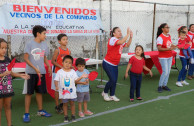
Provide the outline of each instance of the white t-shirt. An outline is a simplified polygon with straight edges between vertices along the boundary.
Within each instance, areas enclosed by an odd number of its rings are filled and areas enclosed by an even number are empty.
[[[66,72],[62,69],[60,69],[57,73],[55,79],[53,80],[60,82],[58,83],[59,91],[59,99],[72,99],[77,98],[76,90],[75,81],[78,77],[76,73],[73,69],[69,72]]]

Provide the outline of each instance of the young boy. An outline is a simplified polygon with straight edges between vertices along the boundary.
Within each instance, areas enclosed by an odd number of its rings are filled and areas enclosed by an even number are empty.
[[[64,117],[64,122],[68,122],[68,111],[67,113],[68,107],[68,102],[70,102],[71,110],[71,114],[72,114],[71,118],[72,122],[76,122],[75,117],[75,107],[74,100],[75,102],[77,97],[76,92],[76,90],[75,83],[79,82],[82,78],[85,78],[89,76],[87,74],[83,74],[79,79],[75,71],[71,68],[73,63],[73,59],[70,55],[66,55],[63,59],[63,68],[58,71],[54,80],[55,82],[55,87],[59,92],[59,99],[61,99],[63,103]]]
[[[79,115],[80,117],[84,117],[86,115],[92,115],[93,113],[87,109],[87,102],[91,101],[90,100],[89,87],[89,80],[84,78],[81,80],[79,80],[81,81],[77,83],[77,99],[78,103]],[[85,59],[81,58],[78,58],[76,61],[76,66],[78,70],[76,72],[78,76],[79,77],[83,75],[84,74],[89,74],[89,72],[86,68],[85,70],[85,66],[86,64]],[[84,108],[84,112],[83,114],[82,108],[82,104],[83,103]]]
[[[63,113],[63,107],[62,109],[63,104],[61,103],[59,106],[59,93],[60,92],[56,91],[54,81],[55,76],[58,70],[62,69],[63,67],[62,62],[63,58],[67,55],[71,55],[71,53],[69,49],[67,47],[68,42],[68,38],[66,34],[59,34],[57,37],[58,41],[60,45],[57,49],[55,49],[52,59],[52,63],[55,67],[52,79],[52,84],[51,89],[55,90],[55,102],[56,106],[55,109],[57,113]]]
[[[46,42],[42,42],[45,40],[46,36],[46,29],[43,27],[39,25],[35,26],[34,26],[32,31],[33,35],[35,38],[34,40],[26,44],[24,51],[24,59],[27,65],[26,66],[26,73],[29,74],[30,78],[27,82],[27,92],[25,96],[25,113],[23,117],[23,121],[26,122],[30,122],[30,116],[29,111],[31,100],[32,93],[33,95],[35,90],[36,92],[36,99],[38,106],[38,110],[37,114],[40,116],[49,117],[52,115],[48,113],[42,108],[42,94],[43,94],[47,93],[45,77],[46,71],[44,66],[44,62],[48,67],[48,71],[51,75],[52,71],[51,68],[48,62],[48,60],[46,56],[49,52]],[[40,77],[41,79],[41,85],[37,85]]]
[[[180,37],[178,43],[178,48],[181,48],[183,52],[183,55],[184,53],[186,60],[187,58],[188,60],[190,55],[192,65],[194,62],[193,56],[191,51],[190,44],[187,39],[186,36],[187,38],[186,33],[185,31],[180,31],[179,35]],[[188,55],[189,53],[189,56]]]

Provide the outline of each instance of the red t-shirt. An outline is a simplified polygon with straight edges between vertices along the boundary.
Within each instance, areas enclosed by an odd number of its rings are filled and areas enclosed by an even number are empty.
[[[107,53],[104,59],[109,63],[113,64],[114,65],[118,65],[120,61],[123,48],[126,44],[127,43],[125,43],[121,45],[117,45],[117,42],[120,40],[114,37],[113,37],[109,39],[108,44],[108,48]]]
[[[129,61],[129,65],[130,63],[131,65],[132,66],[130,71],[137,74],[141,74],[143,71],[143,66],[145,66],[145,61],[143,57],[141,60],[138,59],[134,56],[132,56]]]
[[[169,36],[168,34],[167,36],[162,33],[157,39],[157,46],[160,45],[163,47],[161,48],[170,48],[172,43],[171,38],[170,34]],[[159,51],[159,53],[158,57],[161,58],[168,58],[172,57],[172,51],[170,50],[166,51]]]
[[[187,49],[191,46],[188,42],[186,37],[184,40],[182,40],[179,38],[178,42],[178,46],[177,44],[178,48],[183,48],[184,46],[184,49]]]
[[[194,33],[190,31],[189,30],[188,35],[190,38],[192,43],[191,50],[194,50]]]
[[[59,47],[58,46],[59,53],[57,57],[56,61],[59,65],[63,66],[62,63],[63,58],[67,55],[70,55],[70,52],[68,48],[65,50]],[[57,73],[57,71],[61,69],[62,68],[60,68],[56,66],[55,69],[55,73]]]

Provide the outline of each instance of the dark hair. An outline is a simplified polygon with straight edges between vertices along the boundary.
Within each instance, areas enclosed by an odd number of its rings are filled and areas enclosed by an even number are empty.
[[[86,64],[85,59],[81,58],[79,58],[77,59],[75,65],[76,63],[76,66],[80,65],[84,65],[85,67]]]
[[[65,34],[59,34],[57,37],[58,41],[62,41],[61,40],[64,36],[67,37],[67,35]]]
[[[194,24],[190,24],[189,27],[188,31],[189,30],[190,32],[190,29]]]
[[[112,33],[115,33],[116,29],[120,28],[118,27],[114,27],[110,32],[110,36],[113,37],[114,37],[114,34]]]
[[[32,32],[35,38],[36,36],[37,38],[37,33],[41,33],[40,34],[45,31],[46,31],[46,27],[45,29],[44,27],[39,25],[35,25],[33,28]]]
[[[157,35],[156,39],[157,38],[162,34],[162,31],[163,33],[162,28],[163,28],[168,24],[166,23],[161,24],[158,28]]]
[[[186,26],[182,26],[178,29],[178,33],[179,35],[182,30],[183,32],[183,29],[188,28]]]
[[[2,41],[3,42],[8,43],[2,38],[0,38],[0,48],[1,46]]]
[[[188,34],[184,31],[182,29],[179,33],[180,36],[181,32],[183,34]]]
[[[73,63],[73,57],[69,55],[66,55],[63,59],[63,63],[65,59],[69,59],[72,60],[72,65]]]
[[[135,48],[135,51],[137,47],[140,47],[141,48],[143,53],[141,55],[142,58],[146,59],[144,54],[144,50],[142,46],[141,45],[137,45]]]

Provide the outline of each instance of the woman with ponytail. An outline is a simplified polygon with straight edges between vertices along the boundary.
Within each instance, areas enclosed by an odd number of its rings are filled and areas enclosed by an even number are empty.
[[[161,65],[162,69],[162,74],[159,81],[158,91],[160,94],[163,90],[170,91],[172,90],[167,87],[167,85],[168,81],[171,68],[172,62],[172,49],[173,51],[176,47],[176,46],[172,44],[171,37],[168,33],[169,33],[169,28],[170,28],[167,23],[165,23],[161,24],[158,28],[157,35],[157,46],[159,53],[159,61]]]
[[[127,30],[127,34],[124,38],[120,40],[121,36],[122,38],[122,33],[120,28],[115,26],[111,32],[111,37],[108,42],[108,48],[107,53],[104,59],[102,64],[104,69],[108,76],[109,80],[106,85],[103,92],[102,91],[102,95],[105,101],[112,101],[110,100],[117,101],[121,101],[115,95],[116,86],[118,75],[118,65],[120,61],[123,48],[124,47],[129,47],[132,41],[133,34],[131,30],[128,27]],[[129,38],[128,42],[126,44],[126,42],[128,38]],[[110,92],[110,96],[109,98],[108,92]],[[129,37],[130,36],[130,39]]]

